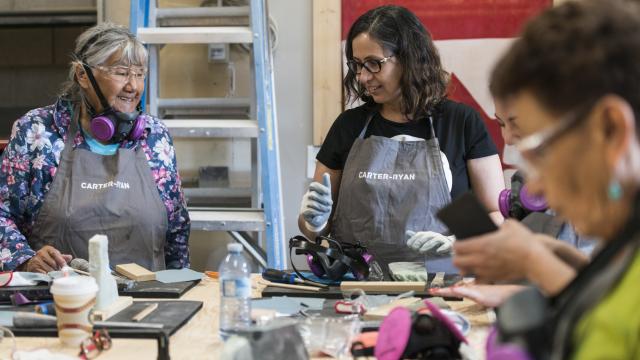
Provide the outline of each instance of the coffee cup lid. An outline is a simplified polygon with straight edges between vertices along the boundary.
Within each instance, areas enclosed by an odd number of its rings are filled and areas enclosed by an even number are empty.
[[[81,294],[94,293],[98,291],[97,283],[93,277],[85,276],[70,276],[68,277],[61,277],[54,280],[50,290],[51,294],[58,295],[76,295]]]

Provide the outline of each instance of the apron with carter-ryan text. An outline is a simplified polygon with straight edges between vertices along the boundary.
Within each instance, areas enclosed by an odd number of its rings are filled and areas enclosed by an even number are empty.
[[[451,201],[451,197],[446,180],[438,141],[433,130],[433,120],[429,117],[431,138],[424,141],[399,141],[385,137],[372,135],[365,139],[365,134],[372,118],[370,114],[365,126],[352,146],[346,161],[342,175],[337,205],[332,223],[332,235],[339,240],[349,242],[361,241],[385,268],[390,262],[407,261],[424,261],[425,257],[411,250],[406,244],[406,230],[444,233],[447,227],[435,217],[436,212]],[[439,271],[456,272],[449,257],[428,259],[426,268],[430,272]]]
[[[84,149],[74,148],[74,138],[78,127],[76,118],[71,123],[54,180],[47,194],[35,223],[29,242],[35,251],[46,245],[51,245],[64,254],[70,254],[74,257],[88,259],[88,241],[94,234],[105,234],[108,238],[108,249],[110,264],[135,263],[153,271],[165,269],[164,250],[168,225],[166,209],[162,202],[144,152],[140,145],[133,149],[119,148],[115,155],[100,155]]]

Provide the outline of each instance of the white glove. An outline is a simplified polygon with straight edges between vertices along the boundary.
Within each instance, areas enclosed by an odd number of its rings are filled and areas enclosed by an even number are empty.
[[[322,184],[315,181],[311,183],[308,190],[303,197],[300,211],[305,221],[305,225],[309,231],[318,232],[326,226],[331,212],[333,203],[331,195],[331,190],[330,175],[324,172]]]
[[[450,254],[452,250],[452,246],[455,240],[455,235],[447,236],[432,231],[416,232],[408,230],[410,231],[406,231],[407,246],[413,250],[421,254],[445,256]]]

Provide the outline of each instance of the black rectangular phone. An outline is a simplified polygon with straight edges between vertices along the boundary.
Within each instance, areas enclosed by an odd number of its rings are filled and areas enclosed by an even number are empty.
[[[488,215],[488,210],[483,206],[475,195],[469,192],[461,196],[445,207],[439,210],[436,215],[449,229],[452,234],[456,236],[457,240],[461,240],[467,238],[481,235],[489,232],[496,231],[498,228]]]

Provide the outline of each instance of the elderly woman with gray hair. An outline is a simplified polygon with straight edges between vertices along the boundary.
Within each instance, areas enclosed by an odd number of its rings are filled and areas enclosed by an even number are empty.
[[[188,241],[190,222],[184,199],[172,141],[165,125],[156,118],[141,112],[140,101],[146,75],[147,50],[126,28],[106,22],[86,30],[77,40],[69,73],[69,79],[55,104],[32,110],[14,123],[10,140],[1,158],[0,177],[0,265],[3,270],[46,272],[59,269],[73,258],[88,258],[88,240],[95,234],[106,234],[109,239],[109,256],[112,264],[135,262],[152,270],[189,267]]]

